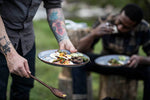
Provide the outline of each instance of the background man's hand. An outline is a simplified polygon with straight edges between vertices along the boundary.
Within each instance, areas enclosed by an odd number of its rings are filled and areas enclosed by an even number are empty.
[[[99,36],[98,37],[108,34],[111,34],[113,30],[114,29],[110,28],[107,24],[106,26],[106,23],[101,23],[99,26],[92,30],[92,33],[95,34],[95,37]]]
[[[136,68],[140,62],[141,57],[137,55],[133,55],[133,57],[132,55],[128,63],[128,67]]]

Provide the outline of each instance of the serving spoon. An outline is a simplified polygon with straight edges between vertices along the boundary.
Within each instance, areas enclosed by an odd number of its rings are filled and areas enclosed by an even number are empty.
[[[34,76],[32,74],[28,73],[30,77],[34,79],[49,89],[56,97],[60,98],[65,99],[67,95],[65,94],[61,91],[53,87],[49,86],[45,83],[38,79]]]

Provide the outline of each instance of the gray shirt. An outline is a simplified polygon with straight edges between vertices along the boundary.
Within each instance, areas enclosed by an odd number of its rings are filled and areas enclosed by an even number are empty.
[[[33,27],[32,20],[39,6],[42,1],[44,2],[44,7],[47,9],[56,8],[60,8],[61,6],[61,0],[0,0],[1,9],[1,16],[3,20],[4,24],[6,28],[7,33],[11,41],[15,48],[15,50],[18,46],[19,41],[21,41],[22,50],[23,54],[24,55],[31,50],[32,47],[34,43],[35,38],[34,33]]]

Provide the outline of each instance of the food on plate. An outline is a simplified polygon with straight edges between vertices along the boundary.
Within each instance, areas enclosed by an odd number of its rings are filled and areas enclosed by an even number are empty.
[[[119,56],[119,60],[124,61],[126,60],[126,57],[124,56]]]
[[[120,66],[124,64],[120,61],[116,59],[112,58],[108,61],[108,63],[109,65],[114,66]]]
[[[79,52],[75,53],[68,54],[68,53],[64,51],[59,50],[55,52],[50,54],[51,59],[48,61],[55,64],[58,64],[68,65],[75,64],[80,64],[85,62],[88,61],[88,58],[84,57],[84,55],[80,53]]]

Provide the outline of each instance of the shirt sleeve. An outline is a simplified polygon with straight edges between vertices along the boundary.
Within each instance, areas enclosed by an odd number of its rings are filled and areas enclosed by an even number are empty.
[[[61,8],[61,4],[62,0],[43,0],[44,2],[44,6],[46,9],[53,8]]]
[[[144,35],[143,40],[144,40],[143,47],[144,52],[148,55],[146,56],[150,56],[150,29],[146,32],[147,33],[143,32]]]

